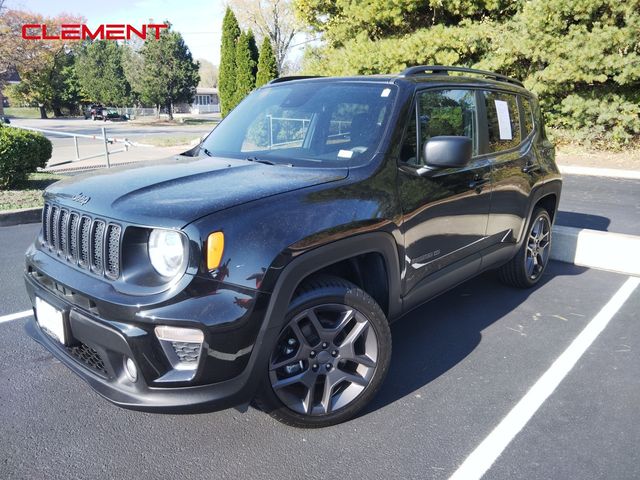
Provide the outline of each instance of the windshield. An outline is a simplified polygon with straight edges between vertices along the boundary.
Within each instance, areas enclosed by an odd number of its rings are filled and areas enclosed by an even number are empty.
[[[365,163],[371,159],[377,148],[389,117],[395,93],[395,86],[386,84],[306,82],[280,85],[257,90],[245,99],[203,142],[202,148],[209,155],[233,157],[267,162],[292,164],[296,166],[321,166],[338,167]]]

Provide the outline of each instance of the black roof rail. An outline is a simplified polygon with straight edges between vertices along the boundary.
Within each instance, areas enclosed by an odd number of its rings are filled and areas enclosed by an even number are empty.
[[[320,76],[315,76],[311,75],[307,76],[302,75],[300,76],[290,76],[280,77],[270,81],[268,84],[270,85],[273,84],[281,83],[289,81],[306,79],[315,78],[323,78]]]
[[[522,82],[504,75],[498,74],[493,72],[463,67],[447,66],[442,66],[423,65],[419,66],[408,67],[399,74],[402,77],[408,77],[423,74],[437,74],[448,75],[448,72],[459,72],[480,75],[495,80],[511,83],[520,86],[524,86]]]

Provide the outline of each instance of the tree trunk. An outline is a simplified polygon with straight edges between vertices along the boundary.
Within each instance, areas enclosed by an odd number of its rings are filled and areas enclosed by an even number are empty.
[[[41,119],[45,119],[49,118],[47,116],[45,107],[43,105],[39,105],[40,117]]]
[[[2,90],[4,86],[1,82],[0,85],[0,116],[4,116],[4,98]]]
[[[173,120],[173,111],[172,104],[169,100],[166,105],[169,122]]]

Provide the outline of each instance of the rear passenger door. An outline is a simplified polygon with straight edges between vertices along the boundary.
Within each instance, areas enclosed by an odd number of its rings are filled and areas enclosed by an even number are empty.
[[[533,116],[530,103],[526,97],[506,91],[483,91],[483,105],[487,120],[487,141],[486,150],[492,169],[491,210],[486,234],[496,243],[501,243],[505,246],[512,245],[518,241],[525,227],[528,214],[530,193],[536,178],[538,167],[532,143],[533,135]]]

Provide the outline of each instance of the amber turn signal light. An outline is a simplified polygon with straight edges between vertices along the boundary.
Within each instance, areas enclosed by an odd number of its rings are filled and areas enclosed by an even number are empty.
[[[209,235],[207,241],[207,264],[208,270],[214,270],[220,265],[222,258],[224,247],[224,236],[222,232],[214,232]]]

